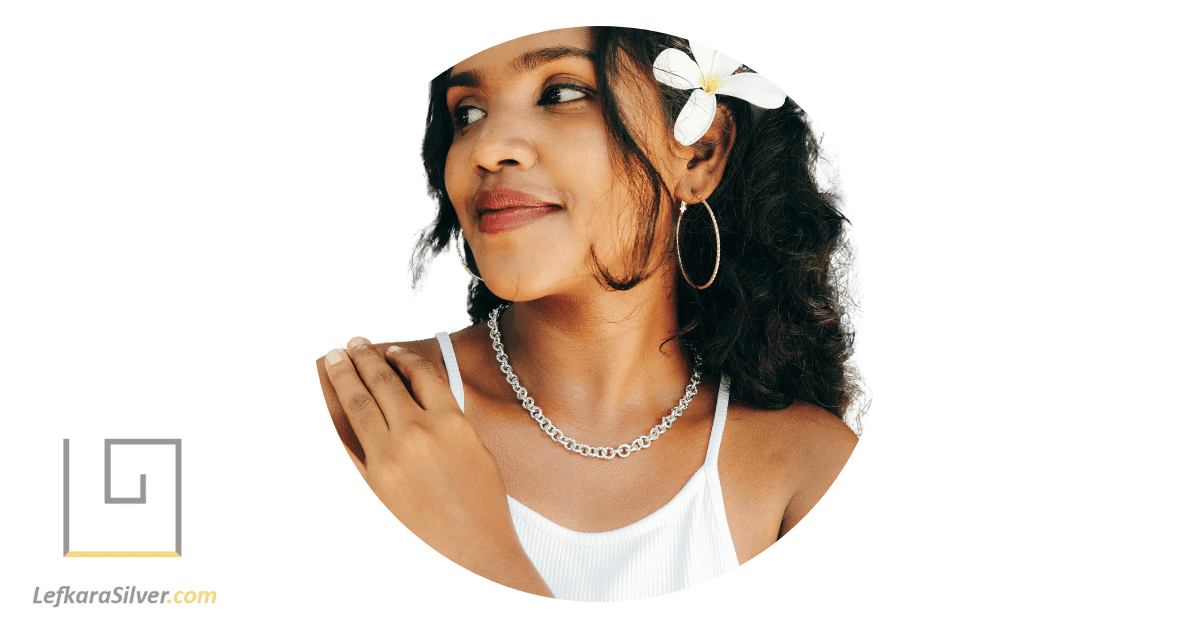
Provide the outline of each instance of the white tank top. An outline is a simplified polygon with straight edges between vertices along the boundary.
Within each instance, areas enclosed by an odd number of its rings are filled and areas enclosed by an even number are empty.
[[[731,570],[739,565],[726,516],[718,474],[717,461],[729,397],[729,379],[722,375],[706,458],[703,465],[668,503],[644,519],[616,530],[594,533],[579,532],[556,524],[509,496],[508,502],[518,537],[526,553],[556,598],[583,601],[610,601],[636,599],[672,593],[704,582]],[[442,351],[452,392],[460,407],[464,407],[463,384],[448,333],[442,332],[436,335]]]

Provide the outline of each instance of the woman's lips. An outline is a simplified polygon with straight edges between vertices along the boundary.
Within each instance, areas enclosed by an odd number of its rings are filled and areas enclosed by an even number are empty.
[[[557,211],[562,211],[562,207],[521,191],[503,187],[499,187],[480,192],[474,200],[474,206],[480,217],[479,228],[481,232],[492,234],[525,226]]]
[[[482,233],[493,234],[525,226],[555,212],[562,211],[559,207],[552,205],[539,205],[526,207],[510,207],[498,210],[485,211],[480,218],[479,229]]]

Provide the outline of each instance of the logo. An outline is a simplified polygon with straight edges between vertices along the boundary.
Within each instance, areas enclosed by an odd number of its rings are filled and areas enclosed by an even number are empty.
[[[105,439],[103,450],[103,486],[100,492],[99,454],[97,450],[77,452],[77,467],[72,471],[69,439],[63,439],[63,553],[65,557],[181,557],[181,439]],[[76,526],[74,538],[71,527],[73,514]],[[138,477],[135,496],[128,496],[135,491],[134,476]],[[71,550],[72,545],[86,549]],[[76,495],[72,495],[73,480]]]

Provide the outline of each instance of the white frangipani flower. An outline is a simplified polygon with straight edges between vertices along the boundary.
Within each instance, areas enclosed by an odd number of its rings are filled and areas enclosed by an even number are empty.
[[[773,109],[782,106],[787,95],[757,73],[735,73],[741,63],[723,54],[689,40],[695,61],[683,51],[673,48],[665,50],[657,57],[653,65],[654,76],[660,82],[675,88],[694,91],[676,119],[673,136],[685,146],[693,144],[707,132],[715,116],[717,105],[716,95],[721,94],[739,98],[762,108]]]

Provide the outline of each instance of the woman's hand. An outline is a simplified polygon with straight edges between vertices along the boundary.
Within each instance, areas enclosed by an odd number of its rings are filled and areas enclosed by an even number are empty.
[[[352,461],[379,499],[407,527],[430,546],[457,563],[485,577],[520,590],[548,596],[552,595],[521,547],[514,528],[498,466],[460,410],[446,380],[436,364],[404,348],[392,345],[383,355],[364,338],[351,339],[346,351],[334,349],[323,360],[324,370],[337,401],[326,398],[340,433],[348,426],[361,445],[362,457],[347,446]]]

